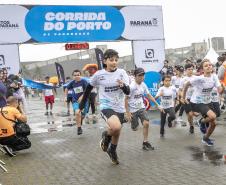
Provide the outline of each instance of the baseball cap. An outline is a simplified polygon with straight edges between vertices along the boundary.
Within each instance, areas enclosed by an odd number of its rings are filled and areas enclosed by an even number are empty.
[[[139,74],[145,74],[145,72],[143,68],[137,68],[134,70],[134,74],[135,76]]]

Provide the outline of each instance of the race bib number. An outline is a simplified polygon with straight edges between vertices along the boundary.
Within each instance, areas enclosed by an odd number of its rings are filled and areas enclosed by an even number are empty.
[[[139,103],[135,103],[135,107],[138,109],[141,109],[143,104],[143,102],[137,102]]]
[[[83,88],[80,86],[81,87],[77,87],[73,88],[74,92],[77,94],[83,92]]]
[[[164,100],[161,102],[162,106],[163,107],[169,107],[171,103],[169,100]]]

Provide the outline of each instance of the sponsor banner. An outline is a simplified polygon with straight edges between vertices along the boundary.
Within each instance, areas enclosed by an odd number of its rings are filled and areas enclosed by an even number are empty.
[[[10,45],[0,45],[0,68],[7,68],[8,72],[8,74],[18,74],[19,72],[19,62],[20,64],[19,57],[19,52],[18,45],[14,44]]]
[[[164,64],[163,62],[165,58],[164,47],[164,41],[162,40],[154,40],[150,41],[135,41],[133,42],[134,60],[136,67],[140,67],[144,68],[146,72],[150,71],[154,71],[158,72],[162,69]]]
[[[35,40],[39,42],[61,42],[84,41],[95,41],[114,40],[118,39],[121,35],[124,29],[125,22],[123,17],[119,10],[114,7],[106,6],[34,6],[28,13],[25,19],[26,30],[31,36]]]
[[[25,21],[25,17],[28,11],[26,8],[18,5],[0,5],[0,43],[8,44],[13,43],[22,43],[27,41],[30,40],[30,37],[26,30],[24,22]]]
[[[163,27],[163,23],[162,10],[161,6],[125,6],[127,7],[123,7],[120,11],[122,14],[125,20],[125,28],[122,37],[129,40],[143,40],[160,39],[164,39]]]

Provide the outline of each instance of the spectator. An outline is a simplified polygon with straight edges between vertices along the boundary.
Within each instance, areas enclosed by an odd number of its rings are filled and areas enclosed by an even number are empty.
[[[18,101],[16,97],[11,96],[7,98],[7,106],[2,108],[1,107],[0,122],[0,131],[1,129],[0,136],[0,144],[3,145],[3,148],[8,155],[12,157],[15,156],[15,152],[20,150],[27,149],[31,147],[31,143],[26,136],[18,136],[16,132],[15,134],[14,127],[15,123],[6,119],[7,118],[11,120],[17,120],[23,122],[27,122],[27,118],[23,111],[22,111],[21,107],[18,103]]]
[[[173,67],[169,65],[169,61],[167,60],[165,60],[164,63],[164,65],[161,71],[160,72],[160,73],[162,77],[166,75],[168,75],[172,76],[174,74],[173,71]]]
[[[216,71],[217,73],[220,67],[223,63],[225,61],[225,57],[224,56],[220,56],[217,58],[218,62],[216,64]]]
[[[0,108],[6,106],[6,97],[7,89],[3,82],[2,83],[3,75],[3,70],[0,70]]]
[[[72,105],[73,94],[72,96],[73,92],[73,89],[68,89],[67,100],[66,98],[67,108],[67,114],[69,117],[70,113],[70,102]],[[66,84],[68,84],[72,81],[70,77],[66,77]],[[64,87],[64,93],[66,88],[67,87]],[[74,114],[75,116],[75,111]]]
[[[221,61],[222,65],[218,68],[218,77],[221,83],[225,86],[226,86],[226,72],[225,74],[226,68],[226,58],[221,56],[222,57],[218,57],[218,61]]]

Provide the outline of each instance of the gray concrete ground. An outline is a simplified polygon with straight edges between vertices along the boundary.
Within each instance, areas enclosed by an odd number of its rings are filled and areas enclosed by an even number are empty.
[[[67,109],[61,101],[56,102],[53,116],[44,116],[44,102],[37,99],[29,100],[29,122],[32,129],[32,133],[29,137],[32,143],[31,149],[25,150],[18,153],[16,157],[11,158],[5,155],[0,152],[0,159],[5,162],[8,172],[3,172],[0,168],[0,185],[64,185],[68,184],[83,185],[153,185],[186,185],[202,184],[219,185],[226,184],[226,166],[223,157],[226,153],[225,138],[226,140],[226,128],[223,121],[217,127],[213,137],[215,140],[215,147],[210,147],[204,146],[201,142],[201,136],[197,126],[195,129],[195,135],[190,135],[188,131],[188,127],[182,127],[179,125],[173,128],[166,128],[166,136],[163,140],[159,136],[159,112],[154,112],[150,113],[152,123],[150,129],[150,140],[155,147],[155,151],[142,151],[142,126],[137,132],[132,131],[129,124],[124,125],[122,131],[118,148],[118,153],[120,160],[120,165],[113,165],[106,153],[102,152],[99,147],[99,142],[101,133],[106,127],[105,123],[100,118],[97,124],[86,124],[83,126],[84,134],[77,137],[76,127],[71,125],[73,122],[73,117],[65,117],[63,113]]]

